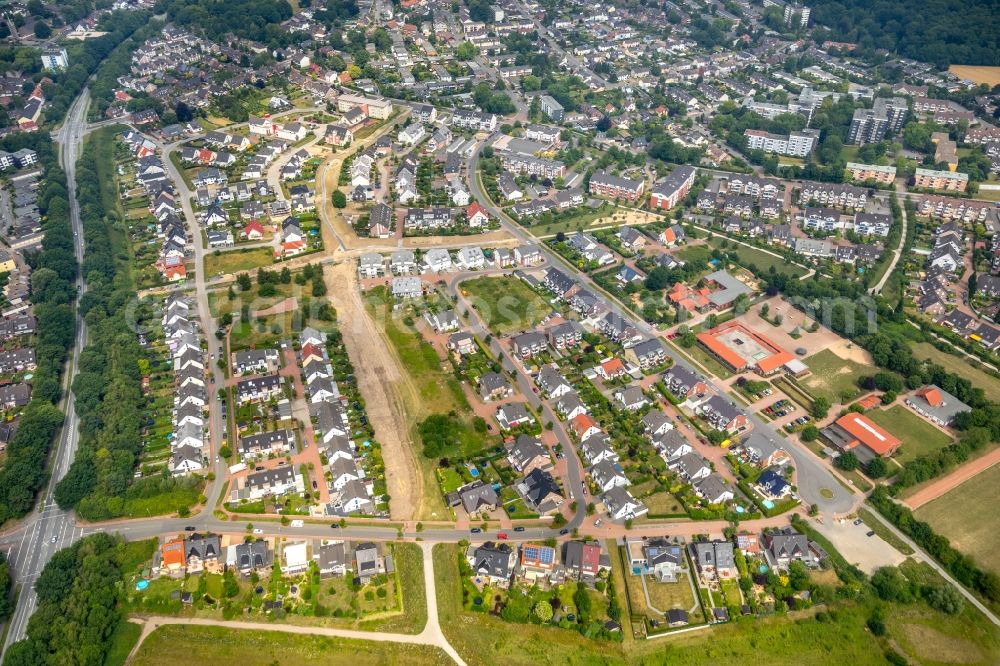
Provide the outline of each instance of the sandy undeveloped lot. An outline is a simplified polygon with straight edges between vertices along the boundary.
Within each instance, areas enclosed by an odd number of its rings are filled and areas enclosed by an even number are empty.
[[[905,560],[905,556],[879,537],[878,535],[866,536],[870,528],[863,523],[855,526],[851,520],[840,522],[814,524],[815,528],[830,540],[833,545],[850,562],[869,574],[878,568],[884,566],[897,566]]]
[[[590,229],[599,229],[603,227],[615,227],[627,225],[641,225],[651,223],[662,219],[661,215],[655,213],[619,208],[611,215],[603,217],[597,219],[590,225]]]
[[[980,84],[985,83],[991,87],[1000,84],[1000,67],[990,66],[956,65],[951,65],[948,70],[963,79],[968,79]]]
[[[324,275],[330,300],[337,312],[344,343],[354,366],[359,390],[364,398],[367,414],[378,441],[381,445],[386,474],[387,490],[390,497],[390,517],[395,520],[407,520],[413,518],[421,503],[422,482],[409,431],[402,392],[416,390],[399,365],[398,358],[391,350],[390,344],[365,310],[357,283],[357,274],[352,263],[346,262],[326,269]]]
[[[838,338],[836,342],[828,347],[832,352],[842,359],[849,360],[862,364],[868,365],[872,365],[873,361],[870,354],[865,350],[859,346],[845,339]]]

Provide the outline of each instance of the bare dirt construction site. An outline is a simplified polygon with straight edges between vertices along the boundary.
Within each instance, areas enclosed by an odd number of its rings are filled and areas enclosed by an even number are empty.
[[[991,87],[1000,84],[1000,67],[992,66],[951,65],[948,71],[963,79],[968,79],[980,84],[985,83]]]
[[[392,352],[389,343],[367,313],[361,299],[355,270],[349,261],[325,268],[324,274],[330,300],[337,312],[345,347],[353,363],[360,392],[364,398],[367,414],[381,448],[386,472],[387,491],[390,497],[390,515],[393,520],[408,520],[413,518],[420,505],[423,490],[405,413],[403,391],[415,392],[415,388],[405,372],[401,370],[397,356]]]
[[[869,353],[859,346],[844,339],[838,339],[834,344],[828,347],[834,354],[843,359],[866,365],[872,365],[873,361]]]

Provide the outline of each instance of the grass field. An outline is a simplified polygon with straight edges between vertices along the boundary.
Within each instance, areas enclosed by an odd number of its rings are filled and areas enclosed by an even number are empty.
[[[485,323],[496,333],[502,335],[533,328],[552,310],[547,301],[531,289],[521,279],[514,277],[483,277],[462,282],[460,287]]]
[[[205,276],[210,277],[221,273],[224,274],[255,270],[255,269],[273,264],[273,250],[268,247],[253,248],[206,254],[205,259]]]
[[[146,639],[133,662],[135,666],[172,666],[178,662],[177,647],[183,645],[184,660],[200,663],[239,664],[246,666],[296,665],[301,664],[367,666],[386,664],[447,664],[452,662],[440,649],[428,646],[401,644],[379,641],[366,641],[252,630],[241,630],[224,627],[170,625],[157,629]]]
[[[725,252],[736,252],[740,264],[748,268],[752,263],[756,268],[758,273],[767,274],[772,266],[777,271],[795,277],[799,277],[808,273],[807,269],[797,265],[788,263],[781,257],[777,257],[759,249],[738,244],[730,241]],[[721,248],[721,243],[727,239],[717,236],[708,241],[709,245],[713,248]]]
[[[674,608],[679,608],[690,611],[696,608],[697,602],[692,593],[687,574],[678,574],[678,580],[674,583],[661,583],[652,577],[647,577],[646,583],[651,603],[657,608],[664,611]],[[628,576],[634,578],[638,581],[638,576]]]
[[[816,398],[825,397],[832,403],[843,402],[842,396],[850,395],[847,402],[858,396],[861,392],[857,384],[858,379],[863,376],[872,373],[872,368],[851,360],[843,359],[828,349],[825,349],[804,359],[804,363],[810,368],[811,374],[799,380],[800,384]]]
[[[105,658],[104,666],[124,666],[131,651],[138,641],[141,634],[141,629],[140,625],[125,621],[121,621],[116,627],[110,639],[110,648]]]
[[[981,566],[1000,575],[1000,564],[995,555],[996,535],[1000,529],[1000,513],[985,509],[1000,500],[1000,464],[986,470],[940,497],[922,506],[914,512],[918,519],[928,522],[936,532],[948,537],[954,547],[972,556]]]
[[[991,87],[1000,84],[1000,67],[992,66],[960,65],[950,65],[949,71],[962,79],[968,79],[980,84],[984,83]]]
[[[1000,395],[1000,378],[995,377],[967,362],[964,358],[943,352],[929,343],[923,342],[912,345],[915,358],[926,359],[942,366],[947,370],[967,379],[975,386],[982,387],[988,395]]]
[[[711,258],[711,247],[707,245],[690,245],[682,248],[675,253],[676,257],[685,262],[701,266],[705,266]]]
[[[896,459],[904,463],[912,460],[919,456],[933,452],[950,443],[953,439],[930,424],[910,409],[902,405],[896,405],[886,410],[879,409],[870,411],[866,414],[872,421],[881,426],[901,440],[902,445]]]
[[[610,222],[604,218],[614,209],[602,208],[594,209],[583,207],[577,213],[560,220],[546,224],[525,225],[526,229],[533,235],[537,237],[542,237],[554,235],[560,232],[569,233],[579,230],[585,230],[593,226],[600,226]]]

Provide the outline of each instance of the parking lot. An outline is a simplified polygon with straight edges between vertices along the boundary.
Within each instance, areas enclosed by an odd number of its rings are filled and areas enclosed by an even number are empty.
[[[853,519],[840,522],[815,523],[816,529],[829,539],[835,548],[851,562],[870,575],[876,569],[883,566],[897,566],[907,558],[877,535],[867,536],[870,529],[865,523],[855,525]]]

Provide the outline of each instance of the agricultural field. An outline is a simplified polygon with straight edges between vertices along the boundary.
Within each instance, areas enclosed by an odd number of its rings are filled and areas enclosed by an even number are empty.
[[[886,410],[880,409],[871,411],[866,414],[872,421],[881,426],[901,440],[902,445],[896,459],[903,463],[908,462],[918,457],[935,451],[949,444],[953,439],[926,421],[904,405],[896,405]]]
[[[534,328],[553,309],[545,299],[516,277],[483,277],[462,282],[460,288],[486,324],[497,334],[504,335]]]
[[[804,363],[810,368],[811,374],[797,381],[815,398],[825,397],[832,403],[847,403],[859,396],[862,392],[858,385],[859,378],[872,373],[872,368],[852,360],[842,358],[827,348],[804,359]]]
[[[985,84],[992,87],[1000,84],[1000,67],[992,66],[964,65],[951,65],[948,71],[963,79],[968,79],[980,84]]]
[[[947,537],[955,548],[972,556],[979,565],[1000,575],[1000,564],[995,555],[996,534],[1000,531],[1000,513],[993,511],[984,511],[984,507],[994,506],[1000,499],[1000,465],[995,465],[963,483],[940,497],[918,508],[914,513],[918,519],[928,522],[937,533]]]

